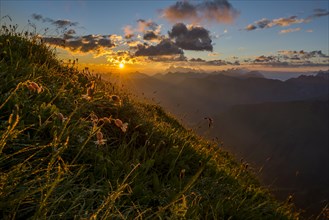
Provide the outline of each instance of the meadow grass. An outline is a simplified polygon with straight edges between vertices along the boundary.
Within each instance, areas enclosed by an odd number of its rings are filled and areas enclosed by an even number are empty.
[[[299,214],[291,202],[280,203],[273,198],[266,188],[261,187],[248,167],[236,161],[229,153],[222,150],[220,144],[204,140],[185,128],[159,106],[136,101],[133,97],[122,91],[113,83],[102,80],[99,75],[90,73],[88,69],[78,70],[76,62],[64,63],[56,59],[55,50],[42,43],[35,35],[28,33],[18,33],[15,26],[1,28],[0,43],[0,209],[0,219],[245,219],[299,219]]]

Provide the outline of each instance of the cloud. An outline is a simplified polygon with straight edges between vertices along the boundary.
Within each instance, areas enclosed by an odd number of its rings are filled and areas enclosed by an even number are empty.
[[[279,18],[270,20],[266,18],[262,18],[261,20],[256,21],[252,24],[247,25],[243,30],[250,31],[257,29],[263,29],[270,28],[278,26],[282,27],[286,27],[290,26],[294,24],[306,23],[311,21],[315,18],[317,18],[329,15],[328,11],[324,9],[314,9],[314,13],[304,19],[305,18],[300,18],[299,20],[297,16],[292,16],[283,18]],[[283,33],[285,33],[284,30]],[[294,31],[289,31],[292,32]]]
[[[138,19],[136,22],[137,22],[137,27],[135,28],[131,27],[133,26],[128,25],[123,28],[124,34],[125,39],[132,40],[133,43],[137,39],[132,39],[135,37],[140,40],[140,44],[142,41],[142,39],[146,41],[158,42],[163,37],[161,36],[160,35],[161,29],[161,25],[159,25],[151,20]],[[139,34],[140,33],[144,34],[143,35],[143,36]]]
[[[303,50],[297,51],[285,50],[282,50],[278,51],[279,56],[280,55],[284,55],[284,58],[287,59],[291,59],[291,57],[295,57],[297,56],[301,59],[321,58],[329,58],[329,56],[325,54],[320,50],[316,50],[308,52]]]
[[[227,0],[215,0],[211,1],[205,1],[199,5],[199,6],[203,12],[203,17],[207,19],[209,21],[214,21],[218,23],[224,23],[228,24],[232,23],[239,14],[239,12],[235,9],[232,6]]]
[[[254,22],[254,24],[250,24],[245,27],[244,29],[248,31],[251,31],[257,29],[262,29],[271,28],[277,26],[286,27],[291,25],[305,22],[305,20],[303,19],[297,19],[297,16],[292,16],[285,18],[281,18],[270,20],[266,18],[261,18],[263,19]]]
[[[197,8],[196,6],[191,4],[187,1],[182,1],[184,2],[179,1],[174,5],[170,6],[162,11],[162,16],[171,22],[174,22],[184,20],[191,20],[193,21],[200,20],[199,16],[198,15]]]
[[[127,39],[132,39],[130,38],[134,37],[134,29],[133,31],[132,26],[128,25],[123,28],[124,32],[124,37]]]
[[[204,51],[213,51],[212,41],[209,34],[209,31],[202,27],[198,26],[192,26],[188,27],[184,24],[182,23],[178,23],[173,26],[171,31],[168,32],[170,38],[173,39],[175,43],[179,48],[187,50]]]
[[[135,52],[135,56],[153,56],[168,55],[183,54],[183,50],[178,47],[171,41],[168,39],[163,39],[159,44],[155,45],[150,45],[150,46],[143,44],[139,44],[137,47],[137,51]]]
[[[138,25],[137,30],[142,33],[144,33],[148,30],[150,30],[155,31],[159,29],[159,25],[154,22],[151,20],[145,21],[147,20],[142,19],[138,19],[137,21]]]
[[[288,29],[282,30],[278,33],[283,34],[294,32],[297,32],[301,30],[301,28],[290,28],[292,29]]]
[[[200,58],[192,58],[188,61],[199,65],[204,65],[219,66],[230,65],[235,64],[233,65],[238,65],[241,64],[237,61],[233,63],[228,61],[222,60],[220,59],[207,61]]]
[[[277,59],[273,56],[269,56],[261,55],[262,56],[258,56],[253,62],[260,63],[269,62],[271,62]]]
[[[258,27],[259,28],[263,29],[264,28],[271,27],[268,25],[272,22],[268,19],[264,18],[260,20],[255,22],[255,23]]]
[[[161,10],[162,16],[169,21],[173,23],[175,22],[188,21],[196,22],[207,21],[219,23],[224,23],[229,24],[233,22],[240,13],[234,8],[232,6],[227,0],[208,0],[200,3],[195,3],[193,4],[187,1],[179,1],[165,9]]]
[[[153,31],[148,31],[144,34],[143,39],[146,40],[152,41],[156,41],[162,38],[160,37],[162,36],[159,36]]]
[[[179,54],[177,55],[167,55],[151,56],[147,58],[151,61],[160,62],[170,62],[168,63],[176,62],[187,61],[187,59],[183,54]]]
[[[209,65],[218,66],[228,65],[231,65],[232,63],[228,61],[217,59],[219,60],[215,60],[207,61],[208,66]],[[237,60],[235,64],[238,65],[240,65],[237,63],[239,63]]]
[[[305,22],[305,20],[303,19],[297,19],[297,16],[291,16],[287,18],[280,18],[272,20],[272,22],[268,24],[268,27],[279,26],[285,27],[289,26],[293,24],[297,24]]]
[[[320,50],[310,51],[309,52],[302,50],[297,51],[287,50],[279,50],[276,55],[272,55],[268,56],[263,55],[259,56],[254,59],[244,60],[245,63],[248,63],[258,65],[262,65],[276,67],[303,67],[310,66],[308,67],[323,66],[328,66],[329,64],[329,56],[325,54]]]
[[[73,37],[69,39],[62,37],[44,37],[42,38],[43,42],[44,42],[51,45],[58,46],[64,48],[66,48],[74,52],[79,52],[83,53],[92,52],[100,53],[101,52],[105,49],[114,47],[115,45],[111,39],[112,38],[113,40],[113,35],[84,35],[86,36],[77,37]]]
[[[64,19],[62,20],[55,20],[50,18],[44,17],[42,15],[33,13],[35,14],[32,14],[32,17],[34,20],[41,21],[44,23],[50,23],[58,28],[66,28],[72,26],[77,26],[78,24],[78,22],[73,22],[69,20]]]
[[[203,59],[199,58],[192,58],[188,61],[191,62],[207,62]]]
[[[211,57],[216,57],[220,55],[220,54],[216,52],[211,52],[213,53],[209,53],[208,56]]]
[[[245,30],[249,31],[257,29],[257,27],[255,25],[251,24],[249,24],[249,25],[245,27]]]
[[[327,16],[329,15],[329,11],[328,11],[325,9],[314,9],[314,13],[307,18],[308,19],[318,18],[320,17]]]
[[[120,50],[118,51],[109,51],[106,55],[107,61],[112,64],[115,65],[117,65],[121,63],[130,64],[135,64],[139,62],[141,60],[139,60],[129,51]]]

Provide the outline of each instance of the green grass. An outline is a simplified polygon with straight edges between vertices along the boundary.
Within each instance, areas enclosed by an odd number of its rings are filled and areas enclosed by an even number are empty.
[[[159,106],[138,102],[131,96],[119,90],[116,85],[101,79],[98,75],[92,74],[86,69],[79,71],[76,63],[64,64],[57,59],[54,50],[45,45],[33,35],[15,32],[15,28],[3,27],[1,31],[0,40],[0,194],[0,219],[245,219],[298,219],[298,214],[291,203],[280,203],[273,198],[266,189],[260,186],[257,180],[247,166],[236,162],[234,158],[220,148],[219,144],[204,140],[182,126]],[[115,123],[114,118],[128,123],[127,131],[123,132]],[[103,145],[97,145],[97,138],[106,140]],[[111,99],[112,94],[118,96],[121,102]],[[33,82],[42,89],[38,90]],[[88,91],[90,97],[86,98]]]

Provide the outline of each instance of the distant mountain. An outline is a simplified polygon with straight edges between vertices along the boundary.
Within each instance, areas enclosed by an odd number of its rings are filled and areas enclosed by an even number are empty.
[[[328,115],[329,109],[329,105],[328,101],[297,101],[295,102],[285,102],[239,105],[235,106],[213,118],[214,122],[214,127],[208,131],[208,136],[212,137],[216,137],[224,141],[225,146],[229,146],[228,150],[235,153],[238,157],[242,158],[251,163],[256,167],[263,168],[261,175],[266,185],[272,185],[278,196],[284,199],[293,194],[296,199],[296,204],[311,212],[319,212],[319,209],[329,202],[329,177],[328,173],[329,165],[329,120]]]
[[[207,76],[208,75],[207,73],[193,72],[169,72],[166,74],[157,74],[153,76],[154,78],[162,80],[167,82],[171,84],[175,83],[179,83],[186,79],[191,78],[203,78]]]
[[[326,100],[328,96],[329,82],[322,77],[316,76],[303,76],[285,81],[251,77],[245,78],[228,76],[221,74],[187,73],[170,73],[163,75],[158,75],[155,77],[151,77],[129,80],[124,83],[135,93],[145,95],[147,98],[156,100],[173,113],[177,115],[182,116],[187,124],[191,125],[195,124],[206,115],[211,116],[226,110],[232,106],[238,104],[253,104],[265,102],[275,102],[316,99]],[[258,74],[254,72],[250,74]]]
[[[241,75],[241,78],[265,78],[263,74],[258,71],[252,71],[248,72],[244,74]]]
[[[325,79],[325,80],[329,80],[329,70],[325,71],[319,71],[316,76],[319,77],[321,77]]]
[[[195,68],[183,67],[175,66],[172,66],[168,67],[165,71],[165,73],[192,73],[190,72],[195,73],[201,73],[205,72],[201,69],[196,67]]]

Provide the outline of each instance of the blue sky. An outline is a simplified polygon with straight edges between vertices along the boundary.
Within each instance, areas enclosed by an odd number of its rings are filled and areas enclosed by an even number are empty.
[[[125,56],[127,66],[133,69],[133,64],[138,68],[146,67],[157,60],[153,67],[176,65],[182,65],[191,66],[192,58],[200,60],[192,62],[194,66],[205,67],[210,65],[212,70],[226,66],[234,67],[233,62],[238,61],[240,66],[253,66],[272,67],[277,66],[286,67],[297,67],[328,69],[329,38],[328,29],[329,24],[328,7],[328,1],[305,0],[299,1],[253,1],[249,0],[243,1],[210,0],[205,2],[213,3],[220,8],[213,15],[218,17],[211,17],[210,11],[204,9],[205,1],[188,1],[188,4],[177,6],[177,1],[124,1],[13,1],[1,0],[1,17],[8,15],[12,18],[12,24],[18,24],[21,29],[29,29],[28,20],[36,24],[38,31],[42,34],[45,27],[49,27],[48,37],[56,37],[60,38],[61,30],[56,30],[54,21],[64,20],[79,23],[73,26],[75,39],[92,34],[97,35],[112,35],[111,41],[114,45],[102,48],[96,55],[93,50],[84,51],[76,48],[59,48],[59,52],[65,57],[78,57],[89,63],[102,63],[118,65],[118,51],[128,50]],[[209,33],[202,43],[202,47],[191,45],[182,45],[186,42],[181,36],[168,37],[168,33],[178,23],[182,23],[191,31],[184,37],[192,44],[199,44],[199,40],[190,38],[193,27],[200,27]],[[158,54],[150,53],[152,45],[156,50],[161,47],[157,45],[165,38],[176,52],[169,51]],[[152,31],[159,37],[151,41],[143,40],[143,35]],[[125,39],[125,30],[128,26],[135,36],[130,39]],[[183,11],[184,7],[195,10],[198,14],[194,17]],[[261,28],[257,26],[262,19],[266,19],[266,27]],[[154,29],[146,26],[152,22],[157,25]],[[38,20],[33,18],[32,14],[43,16]],[[182,57],[179,61],[172,59],[174,55]],[[1,23],[10,23],[8,19],[2,18]],[[212,60],[221,60],[218,64],[208,62]],[[127,60],[133,57],[137,58],[131,63]],[[251,30],[246,30],[248,25],[255,27]],[[83,43],[88,43],[89,39],[84,39]],[[146,45],[136,47],[138,43]],[[142,54],[143,56],[136,57],[136,54]],[[144,52],[136,53],[136,49]],[[164,65],[163,56],[167,60]],[[296,62],[291,66],[286,64]],[[140,22],[136,22],[140,19],[144,20]],[[232,14],[223,15],[227,12]],[[230,6],[225,8],[225,4]]]

